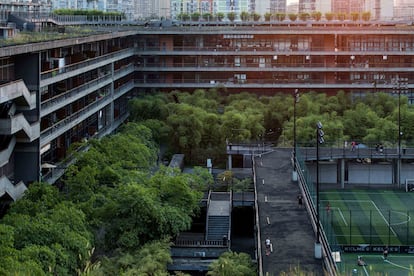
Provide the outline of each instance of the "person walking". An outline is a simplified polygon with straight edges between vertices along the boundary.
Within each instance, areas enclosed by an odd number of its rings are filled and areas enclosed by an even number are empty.
[[[389,251],[387,246],[386,246],[383,251],[383,256],[384,260],[387,260],[388,255]]]
[[[353,141],[351,143],[351,151],[355,151],[356,143],[357,142]]]
[[[266,251],[266,256],[269,256],[271,251],[271,242],[268,236],[265,241]]]
[[[297,197],[298,202],[298,206],[301,207],[303,206],[303,199],[302,194],[298,194]]]

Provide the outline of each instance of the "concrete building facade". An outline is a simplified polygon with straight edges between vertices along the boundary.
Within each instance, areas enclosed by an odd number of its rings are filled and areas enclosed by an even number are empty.
[[[257,92],[261,94],[290,93],[298,89],[304,93],[311,91],[334,93],[341,90],[358,95],[380,92],[397,93],[394,80],[402,78],[409,79],[404,92],[412,103],[414,99],[413,89],[414,85],[414,28],[388,23],[380,27],[377,23],[337,23],[333,22],[305,23],[280,22],[267,25],[228,27],[224,26],[192,27],[135,27],[128,31],[123,31],[117,28],[117,32],[31,44],[25,44],[0,48],[0,74],[3,82],[0,88],[0,142],[0,195],[21,190],[21,185],[44,179],[49,175],[49,168],[64,167],[69,156],[69,148],[91,137],[100,137],[115,130],[128,116],[127,101],[135,93],[158,91],[209,89],[224,89],[232,93],[243,91]],[[21,193],[16,192],[12,198]]]

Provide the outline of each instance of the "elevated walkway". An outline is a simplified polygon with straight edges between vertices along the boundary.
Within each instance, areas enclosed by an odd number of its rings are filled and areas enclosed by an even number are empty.
[[[292,172],[291,153],[291,149],[275,149],[274,151],[255,157],[254,166],[256,189],[257,195],[258,221],[259,228],[258,237],[258,248],[262,270],[260,274],[265,275],[278,275],[282,272],[289,273],[290,269],[298,265],[301,270],[313,275],[323,275],[322,260],[315,259],[314,250],[315,236],[308,213],[303,206],[299,207],[297,201],[297,196],[300,192],[298,184],[291,181]],[[269,238],[272,245],[270,254],[266,256],[265,243],[266,238]]]

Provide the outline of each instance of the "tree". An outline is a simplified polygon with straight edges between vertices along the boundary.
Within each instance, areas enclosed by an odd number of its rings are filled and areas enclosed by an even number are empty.
[[[345,13],[339,12],[340,13],[336,13],[338,14],[336,15],[338,20],[343,21],[347,19],[347,15]]]
[[[209,269],[207,275],[214,276],[253,276],[257,274],[257,273],[249,255],[245,253],[225,252],[220,256],[218,260],[214,261],[210,264]]]
[[[268,12],[264,14],[265,21],[269,22],[271,20],[272,14]]]
[[[261,15],[257,13],[252,13],[251,18],[253,18],[254,21],[259,21],[261,17]]]
[[[203,12],[202,17],[205,21],[209,21],[213,19],[213,16],[209,13],[204,13]]]
[[[284,21],[286,17],[286,14],[284,13],[276,13],[275,16],[278,21]]]
[[[365,21],[369,21],[371,17],[371,14],[368,10],[367,12],[363,12],[361,17],[363,17],[361,18]]]
[[[227,18],[232,22],[234,22],[235,18],[236,18],[236,14],[234,12],[230,12],[227,14]]]
[[[9,215],[18,214],[23,214],[31,216],[35,216],[37,213],[46,212],[53,208],[63,200],[57,188],[46,183],[37,182],[30,184],[30,188],[25,192],[24,197],[19,200],[18,202],[14,203],[12,208],[8,211]]]
[[[221,12],[218,12],[216,16],[217,16],[217,20],[221,22],[224,18],[225,16],[225,14]],[[230,18],[229,19],[230,21]]]
[[[325,16],[326,20],[331,21],[334,19],[334,13],[330,12],[326,12],[328,13],[325,13]]]
[[[360,17],[360,13],[358,12],[352,12],[350,15],[350,16],[353,22],[354,21],[358,21]]]
[[[179,105],[170,105],[170,115],[167,119],[167,125],[174,131],[171,134],[171,138],[176,148],[177,149],[187,155],[191,161],[192,155],[192,148],[199,148],[202,136],[203,123],[202,125],[203,118],[208,114],[200,108],[193,107],[187,104],[181,104]]]
[[[290,21],[296,21],[297,17],[297,14],[290,13],[289,15],[288,13],[288,17]]]
[[[312,11],[311,16],[312,18],[317,21],[320,21],[322,17],[322,13],[320,12],[315,12],[317,11],[313,12]]]
[[[3,218],[2,223],[13,227],[14,235],[14,248],[21,251],[22,256],[26,256],[22,261],[27,262],[33,261],[47,271],[50,270],[60,275],[68,275],[73,274],[83,261],[79,260],[78,255],[86,256],[86,251],[90,249],[92,236],[88,229],[84,214],[70,203],[62,201],[52,209],[44,212],[40,212],[33,216],[18,213],[8,214]]]
[[[122,252],[118,255],[110,259],[104,259],[101,272],[105,275],[151,275],[168,276],[167,265],[173,261],[170,254],[170,243],[166,240],[157,240],[149,242],[138,249],[130,252]]]
[[[299,16],[300,20],[305,21],[307,21],[309,18],[309,13],[300,13]]]
[[[240,14],[240,19],[243,21],[248,21],[250,17],[249,13],[245,11],[242,11]]]
[[[190,15],[187,13],[181,13],[176,17],[179,19],[183,21],[188,21],[190,19]]]
[[[370,107],[363,103],[358,103],[354,109],[345,111],[343,118],[343,121],[345,129],[345,133],[349,134],[350,139],[357,141],[362,141],[367,134],[369,129],[374,128],[375,124],[379,119],[376,113],[372,111]]]
[[[200,17],[200,13],[196,12],[195,12],[191,14],[191,20],[194,21],[199,21]]]
[[[163,94],[158,93],[154,95],[149,95],[142,97],[133,99],[128,102],[130,113],[130,120],[135,121],[139,121],[151,119],[155,119],[164,120],[165,118],[165,112],[164,108],[167,102],[167,97]]]

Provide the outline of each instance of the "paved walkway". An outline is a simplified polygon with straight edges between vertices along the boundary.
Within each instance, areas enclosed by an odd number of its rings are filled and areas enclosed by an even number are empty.
[[[297,196],[300,190],[297,183],[292,183],[291,149],[276,149],[274,152],[264,154],[260,157],[256,157],[256,174],[259,214],[259,220],[261,229],[263,268],[264,275],[278,275],[282,272],[288,272],[290,269],[299,265],[302,270],[314,275],[323,275],[322,261],[314,258],[314,249],[315,237],[307,211],[304,207],[300,208],[297,202]],[[265,241],[267,237],[271,240],[273,250],[267,257],[265,250]]]

